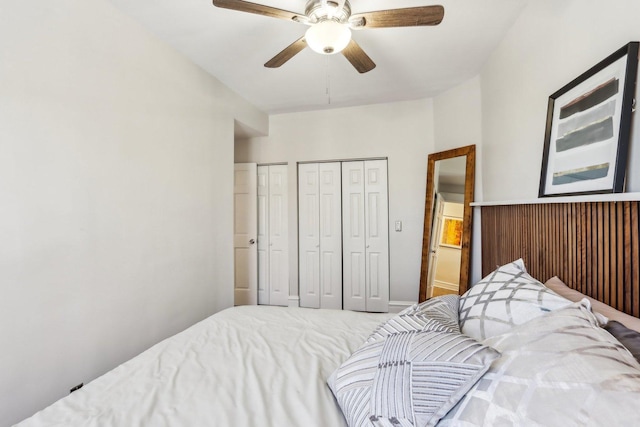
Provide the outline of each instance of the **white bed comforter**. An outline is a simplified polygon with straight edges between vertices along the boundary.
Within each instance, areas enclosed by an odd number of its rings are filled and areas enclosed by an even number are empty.
[[[345,311],[246,306],[225,310],[160,343],[19,424],[20,427],[50,426],[287,426],[342,426],[346,424],[325,380],[348,356],[360,346],[377,325],[392,315],[360,313]]]

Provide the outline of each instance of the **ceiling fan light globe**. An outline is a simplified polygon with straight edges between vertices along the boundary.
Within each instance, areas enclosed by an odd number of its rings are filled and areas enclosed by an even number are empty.
[[[334,21],[323,21],[312,26],[306,31],[305,38],[308,46],[315,52],[326,55],[339,53],[348,45],[351,39],[351,31],[346,24],[341,24]]]

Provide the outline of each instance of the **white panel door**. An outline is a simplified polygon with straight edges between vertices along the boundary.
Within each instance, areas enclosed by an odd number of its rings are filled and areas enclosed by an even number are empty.
[[[388,227],[388,197],[387,174],[387,160],[371,160],[364,163],[365,187],[365,221],[366,243],[366,281],[367,285],[366,302],[366,310],[374,312],[387,312],[389,297],[389,260]]]
[[[440,193],[435,193],[435,198],[433,214],[433,223],[430,228],[437,234],[431,236],[431,240],[429,244],[429,249],[430,253],[429,260],[429,272],[427,282],[427,298],[433,297],[433,290],[438,253],[437,250],[439,246],[438,244],[441,236],[441,226],[444,203],[443,199]]]
[[[288,233],[288,165],[271,165],[269,169],[269,205],[268,209],[269,221],[269,280],[269,304],[287,306],[289,294]]]
[[[364,162],[360,161],[342,163],[342,200],[343,210],[342,214],[343,228],[343,297],[344,309],[362,311],[366,311],[366,264],[365,241],[365,205]]]
[[[257,168],[256,164],[234,164],[234,301],[235,305],[257,304],[257,247],[256,243],[257,233]]]
[[[269,166],[257,166],[257,227],[258,279],[258,304],[264,304],[268,305],[270,303],[269,296]]]
[[[321,295],[320,308],[342,309],[342,230],[341,185],[341,167],[340,162],[334,163],[319,163],[319,205],[320,243],[320,289]]]
[[[320,242],[319,235],[319,168],[318,164],[298,164],[298,173],[299,247],[299,294],[301,307],[320,308],[320,283],[319,278],[320,274],[319,265]]]

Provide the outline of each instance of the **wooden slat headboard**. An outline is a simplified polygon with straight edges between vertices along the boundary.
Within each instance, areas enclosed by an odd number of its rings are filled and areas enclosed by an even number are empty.
[[[534,277],[543,282],[556,275],[568,286],[633,316],[640,317],[640,231],[638,217],[640,201],[625,202],[591,202],[567,203],[530,204],[481,207],[482,250],[482,269],[484,277],[497,267],[521,257],[525,262],[528,272]]]

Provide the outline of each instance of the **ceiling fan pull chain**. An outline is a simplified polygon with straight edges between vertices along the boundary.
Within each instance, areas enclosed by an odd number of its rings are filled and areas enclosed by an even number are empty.
[[[328,54],[326,57],[326,93],[329,106],[331,104],[330,83],[330,67],[329,60],[330,62],[330,57]]]

